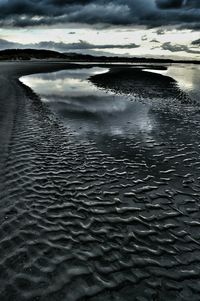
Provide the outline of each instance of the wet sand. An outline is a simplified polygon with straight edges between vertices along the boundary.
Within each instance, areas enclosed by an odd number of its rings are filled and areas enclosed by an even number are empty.
[[[1,63],[0,80],[1,87],[0,100],[0,164],[1,168],[0,181],[0,300],[7,301],[15,300],[64,301],[159,300],[199,300],[199,293],[200,224],[199,219],[200,171],[199,136],[200,131],[198,99],[192,99],[189,92],[183,91],[171,77],[132,69],[115,68],[105,74],[97,74],[89,79],[98,88],[114,93],[128,95],[131,101],[141,101],[145,105],[151,106],[148,115],[153,125],[149,132],[145,129],[126,135],[113,136],[108,132],[103,135],[87,136],[78,139],[73,130],[66,127],[61,119],[53,113],[48,105],[42,102],[37,94],[19,81],[19,77],[34,73],[50,72],[78,67],[74,65],[66,65],[36,63]]]

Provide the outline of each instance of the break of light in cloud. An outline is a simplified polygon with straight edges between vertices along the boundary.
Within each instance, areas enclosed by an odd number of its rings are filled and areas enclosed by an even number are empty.
[[[85,0],[65,1],[43,0],[39,1],[33,0],[0,0],[0,22],[1,26],[0,35],[0,49],[29,47],[51,49],[66,52],[77,52],[93,54],[144,56],[153,56],[158,57],[168,56],[174,58],[178,57],[185,58],[200,58],[199,45],[193,42],[199,40],[200,16],[200,0],[137,0],[133,1],[129,0],[110,0],[106,2],[102,0]]]

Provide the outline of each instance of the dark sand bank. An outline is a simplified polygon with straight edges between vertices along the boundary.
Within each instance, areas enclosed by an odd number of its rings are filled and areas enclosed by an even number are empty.
[[[200,248],[199,240],[200,226],[199,222],[200,166],[199,141],[200,129],[198,104],[190,101],[189,97],[171,78],[138,70],[116,68],[105,74],[95,76],[89,80],[102,89],[110,90],[131,95],[137,100],[154,98],[159,99],[157,107],[151,106],[147,114],[151,128],[141,127],[140,131],[131,135],[105,135],[101,143],[91,139],[74,139],[74,132],[66,129],[61,121],[53,115],[49,109],[31,89],[19,82],[18,77],[33,73],[50,72],[76,67],[72,65],[29,63],[2,63],[0,67],[0,145],[1,149],[0,208],[0,301],[101,301],[182,300],[199,300]],[[172,97],[174,105],[170,111],[160,103],[169,103]]]
[[[175,99],[177,102],[177,98],[179,98],[181,102],[190,102],[190,100],[186,93],[183,93],[178,86],[176,81],[172,78],[168,76],[164,76],[160,74],[152,73],[147,72],[142,69],[134,68],[115,68],[106,73],[94,76],[91,79],[92,82],[100,88],[108,89],[117,93],[122,93],[131,95],[136,94],[138,98],[145,99],[149,98],[149,100],[160,97],[162,99]],[[166,70],[165,67],[163,69],[155,66],[151,69],[158,70]]]

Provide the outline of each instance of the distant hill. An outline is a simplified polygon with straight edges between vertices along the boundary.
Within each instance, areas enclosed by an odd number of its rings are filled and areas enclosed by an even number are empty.
[[[79,62],[114,63],[169,63],[191,63],[200,64],[200,61],[184,60],[159,59],[151,58],[126,57],[122,57],[114,56],[116,57],[100,56],[96,56],[88,55],[73,53],[62,53],[54,51],[48,50],[25,49],[9,49],[0,51],[0,60],[4,61],[7,60],[15,60],[19,61],[26,60],[63,60],[73,62]]]
[[[167,59],[163,59],[136,57],[122,57],[114,56],[110,57],[106,56],[95,56],[82,54],[72,53],[65,53],[65,54],[69,60],[73,61],[82,62],[93,62],[112,63],[191,63],[200,64],[200,61],[190,60],[177,60]]]
[[[65,54],[54,51],[49,50],[45,50],[27,49],[6,49],[8,50],[4,50],[0,51],[0,60],[30,60],[34,59],[38,60],[51,59],[66,59],[66,55]]]
[[[172,63],[173,61],[174,60],[166,59],[143,58],[133,57],[126,57],[110,56],[112,57],[104,56],[97,56],[81,54],[73,53],[66,53],[64,54],[68,57],[67,58],[73,61],[83,62],[84,61],[89,62],[116,63],[140,63],[158,62],[167,63]]]

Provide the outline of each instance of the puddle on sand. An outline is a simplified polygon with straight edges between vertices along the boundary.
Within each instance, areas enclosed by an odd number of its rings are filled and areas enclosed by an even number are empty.
[[[109,69],[101,68],[67,70],[49,74],[40,74],[24,77],[20,80],[33,89],[36,93],[40,95],[42,101],[47,104],[52,111],[62,120],[63,124],[73,132],[75,137],[80,140],[89,139],[95,141],[101,147],[105,143],[101,142],[108,137],[111,139],[118,139],[129,140],[137,136],[144,141],[151,138],[151,133],[154,126],[153,116],[149,115],[150,106],[139,102],[131,102],[127,95],[118,95],[113,92],[99,89],[88,80],[90,76],[107,72]]]

